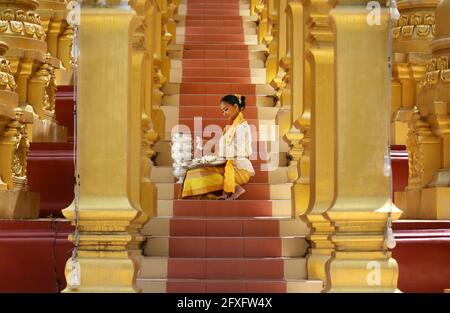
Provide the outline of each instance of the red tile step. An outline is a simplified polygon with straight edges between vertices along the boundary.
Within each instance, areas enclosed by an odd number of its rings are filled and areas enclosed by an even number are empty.
[[[205,67],[191,68],[183,68],[182,72],[183,78],[188,77],[244,77],[251,77],[251,72],[249,68],[209,68]]]
[[[206,5],[214,3],[222,3],[225,1],[223,0],[189,0],[189,5],[192,4],[199,4]],[[240,3],[240,0],[227,0],[227,3],[231,4]]]
[[[205,49],[199,50],[186,50],[186,48],[183,52],[183,60],[190,59],[216,59],[239,60],[248,60],[249,55],[248,50],[240,49],[242,50],[229,50],[215,49],[209,50]]]
[[[226,2],[218,3],[208,3],[210,2],[202,3],[193,3],[189,2],[188,4],[188,8],[191,9],[214,9],[218,10],[227,9],[232,9],[239,10],[240,5],[241,4],[237,2],[231,3]]]
[[[246,191],[238,200],[270,200],[270,185],[266,183],[257,183],[253,182],[252,178],[250,178],[250,182],[244,185]],[[181,190],[181,184],[174,184],[174,195],[178,195]],[[228,204],[228,206],[236,206],[233,204]],[[261,203],[254,203],[254,205],[258,205]],[[212,202],[217,203],[217,200]],[[237,201],[231,201],[234,203]],[[188,200],[191,201],[193,200]],[[218,202],[221,203],[223,202]]]
[[[213,8],[203,8],[205,9],[199,8],[192,8],[188,5],[187,11],[187,15],[190,16],[206,15],[207,16],[220,16],[218,17],[227,16],[239,16],[239,10],[238,8],[230,9],[224,9],[220,10]]]
[[[205,20],[207,19],[199,20],[191,19],[187,18],[185,22],[185,27],[238,27],[243,28],[242,20]]]
[[[251,78],[249,77],[224,77],[226,78],[218,77],[184,77],[182,82],[189,82],[208,83],[212,82],[217,83],[243,83],[243,84],[247,83],[251,83]]]
[[[195,60],[189,59],[187,60],[183,60],[182,64],[184,69],[197,68],[206,68],[210,69],[215,68],[242,68],[249,69],[249,60],[238,60],[216,59],[211,59]]]
[[[168,258],[167,274],[167,278],[186,279],[284,279],[284,258],[266,258],[262,259],[252,258]]]
[[[221,237],[199,237],[179,236],[169,238],[169,257],[196,258],[244,258],[248,257],[252,258],[263,257],[282,257],[282,239],[279,237]]]
[[[240,43],[232,44],[210,43],[206,44],[202,43],[185,43],[183,46],[184,50],[219,50],[228,51],[243,50],[248,51],[248,45],[247,45]],[[248,53],[247,56],[248,58]]]
[[[222,110],[221,112],[218,102],[216,102],[216,105],[206,105],[202,107],[198,106],[188,106],[180,105],[179,110],[179,118],[191,118],[194,116],[198,116],[200,115],[205,118],[223,118]],[[246,118],[253,119],[257,119],[258,115],[258,108],[255,106],[250,106],[245,109],[244,113]]]
[[[263,237],[275,237],[280,235],[280,219],[269,217],[245,217],[241,218],[237,217],[217,217],[210,216],[206,217],[176,217],[170,218],[170,236],[217,236],[238,237],[242,236]],[[232,210],[239,211],[238,203],[233,207],[226,208],[227,203],[225,201],[221,211],[228,210]],[[217,207],[216,212],[220,209]],[[206,209],[207,213],[210,210]]]
[[[180,199],[178,200],[174,200],[173,205],[173,217],[189,217],[187,216],[195,217],[272,217],[272,200],[247,200],[233,201],[234,203],[219,202],[210,200],[184,200]]]
[[[210,83],[206,84],[188,83],[180,83],[180,94],[201,94],[205,95],[210,94],[234,94],[236,93],[247,96],[248,95],[256,95],[256,88],[255,84],[244,84],[222,83]]]
[[[224,95],[224,94],[207,95],[201,94],[180,94],[179,103],[180,109],[184,106],[191,106],[196,107],[200,110],[202,110],[206,107],[210,107],[214,108],[219,109],[220,102]],[[246,98],[246,105],[245,114],[247,114],[247,110],[251,108],[256,106],[256,99],[257,99],[255,95],[249,95],[245,94]]]
[[[197,35],[185,34],[185,43],[189,44],[192,43],[200,43],[204,44],[215,43],[230,43],[241,44],[244,40],[244,35],[242,34],[229,34],[219,35],[215,34],[209,35],[211,34],[205,35]]]
[[[198,15],[186,15],[186,20],[237,20],[243,22],[242,17],[237,14],[231,15],[220,15],[216,14],[214,15],[200,14]]]
[[[208,35],[215,34],[237,34],[242,35],[243,33],[243,28],[241,27],[228,27],[224,28],[223,26],[219,27],[199,27],[187,26],[185,30],[185,33],[191,35],[205,35],[210,34]]]
[[[287,290],[286,281],[282,280],[205,280],[183,279],[168,279],[166,285],[166,292],[169,293],[214,293],[286,293]]]

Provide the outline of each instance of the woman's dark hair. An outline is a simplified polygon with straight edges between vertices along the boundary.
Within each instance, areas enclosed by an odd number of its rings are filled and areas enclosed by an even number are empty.
[[[245,101],[246,97],[245,96],[241,96],[240,102],[239,99],[236,95],[225,95],[221,100],[221,102],[223,102],[233,105],[237,104],[239,108],[240,112],[241,111],[245,108]]]

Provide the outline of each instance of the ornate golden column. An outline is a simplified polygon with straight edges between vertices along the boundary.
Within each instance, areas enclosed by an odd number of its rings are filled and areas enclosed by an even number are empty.
[[[391,86],[391,115],[391,144],[406,144],[408,128],[408,122],[412,119],[417,103],[417,96],[419,92],[419,84],[426,71],[426,63],[431,57],[430,43],[434,36],[434,12],[439,0],[423,0],[419,1],[405,0],[400,0],[398,3],[398,8],[401,14],[399,19],[394,26],[392,30],[393,44],[393,72]]]
[[[38,194],[27,191],[27,158],[29,147],[29,143],[26,125],[32,123],[33,117],[31,113],[23,110],[19,106],[18,95],[15,91],[17,86],[14,77],[11,72],[9,61],[3,57],[8,48],[4,42],[0,42],[0,153],[0,219],[31,218],[37,218],[39,213],[39,196]]]
[[[19,105],[34,113],[34,122],[29,128],[30,141],[60,142],[66,140],[66,129],[57,124],[55,118],[55,95],[56,87],[55,68],[59,68],[59,60],[47,53],[46,32],[41,23],[40,16],[36,10],[39,4],[37,0],[0,0],[0,39],[8,44],[9,48],[5,55],[11,64],[11,70],[18,85],[17,92],[19,96]]]
[[[158,17],[159,7],[155,1],[136,0],[128,2],[134,10],[122,4],[118,6],[111,4],[107,8],[83,7],[81,11],[81,26],[78,33],[79,48],[81,52],[78,62],[78,106],[77,166],[79,186],[74,202],[62,213],[77,226],[77,232],[70,237],[77,248],[73,257],[66,262],[66,276],[69,285],[64,292],[136,292],[135,279],[141,257],[140,245],[144,238],[138,233],[141,227],[155,211],[155,188],[149,179],[151,166],[148,156],[152,154],[151,146],[156,136],[152,129],[151,113],[153,97],[151,88],[155,39],[155,25],[161,21]]]
[[[406,212],[408,218],[435,219],[450,219],[450,210],[448,206],[450,199],[449,176],[450,172],[449,141],[450,130],[448,125],[450,121],[448,105],[450,101],[450,70],[449,66],[450,30],[449,16],[450,12],[450,1],[441,1],[436,10],[436,24],[435,37],[430,46],[432,53],[432,57],[427,66],[427,70],[419,86],[419,92],[417,104],[417,112],[410,123],[410,130],[408,134],[409,168],[408,186],[405,191],[396,193],[396,204]]]
[[[322,214],[334,227],[334,231],[330,237],[333,247],[332,256],[325,269],[327,277],[325,291],[332,292],[393,292],[397,290],[398,267],[387,248],[390,221],[399,218],[401,212],[392,204],[390,194],[390,174],[385,164],[388,159],[389,88],[390,80],[388,63],[389,51],[389,9],[382,5],[380,10],[376,12],[379,23],[368,23],[367,1],[337,1],[335,7],[330,11],[331,25],[334,37],[335,87],[336,103],[334,117],[335,124],[334,149],[334,183],[335,193],[331,207]]]
[[[58,85],[68,85],[72,84],[72,74],[71,53],[73,37],[73,26],[68,24],[67,18],[72,12],[69,11],[69,0],[39,0],[39,6],[36,13],[40,14],[42,26],[47,34],[46,38],[48,49],[48,53],[52,56],[60,60],[60,66],[55,71],[56,80]]]
[[[283,140],[287,142],[289,146],[288,156],[289,160],[288,169],[288,178],[290,182],[296,182],[293,186],[294,189],[298,188],[297,183],[304,185],[309,185],[309,170],[305,168],[302,177],[298,176],[297,166],[301,157],[304,161],[309,158],[309,151],[308,149],[309,141],[308,137],[304,138],[307,131],[308,118],[303,99],[303,67],[304,43],[302,39],[304,36],[304,29],[302,23],[302,14],[297,13],[297,11],[292,12],[289,7],[292,3],[296,8],[301,2],[296,0],[291,0],[286,6],[286,54],[281,59],[279,65],[282,69],[284,73],[281,84],[284,84],[283,94],[287,94],[287,97],[282,96],[283,104],[285,100],[290,100],[289,109],[285,106],[284,110],[277,113],[277,123],[282,124],[281,131]],[[296,205],[293,215],[298,217]]]
[[[291,60],[287,55],[286,48],[288,39],[287,36],[287,23],[286,10],[289,0],[280,0],[276,2],[278,6],[276,12],[277,14],[275,18],[275,32],[274,41],[276,44],[276,73],[270,84],[276,91],[274,100],[279,108],[276,115],[275,120],[279,128],[279,139],[285,141],[285,136],[291,128],[291,111],[290,94],[289,75],[286,75],[286,71],[289,71]],[[295,171],[290,170],[290,181],[294,181],[297,177]]]
[[[299,205],[297,210],[308,223],[311,229],[309,237],[311,245],[307,258],[308,279],[320,279],[326,284],[325,265],[330,258],[333,250],[333,245],[329,238],[334,229],[331,222],[323,215],[332,205],[335,194],[334,184],[335,180],[335,144],[333,140],[335,133],[335,86],[333,34],[330,25],[329,13],[334,5],[334,1],[326,1],[304,0],[303,5],[305,28],[305,52],[303,78],[304,86],[303,105],[309,114],[304,115],[310,117],[310,121],[300,121],[300,126],[304,124],[305,135],[310,137],[310,160],[301,158],[300,162],[299,173],[300,178],[305,167],[309,172],[310,178],[308,187],[298,182],[295,194],[295,202]]]

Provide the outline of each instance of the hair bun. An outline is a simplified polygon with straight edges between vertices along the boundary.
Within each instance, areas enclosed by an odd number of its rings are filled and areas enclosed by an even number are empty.
[[[245,96],[241,96],[240,106],[241,108],[245,108],[246,103],[245,102],[246,97]]]

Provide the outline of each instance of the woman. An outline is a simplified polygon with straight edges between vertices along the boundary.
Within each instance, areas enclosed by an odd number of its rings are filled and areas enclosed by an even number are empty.
[[[224,135],[220,138],[217,158],[227,159],[225,165],[199,168],[188,170],[183,185],[181,197],[184,198],[189,197],[195,199],[203,199],[234,200],[239,198],[246,190],[241,186],[248,182],[251,176],[255,174],[254,170],[249,158],[252,153],[252,143],[250,127],[244,117],[242,112],[245,107],[245,97],[237,95],[228,95],[223,97],[220,103],[220,108],[225,118],[231,123],[226,126]]]

